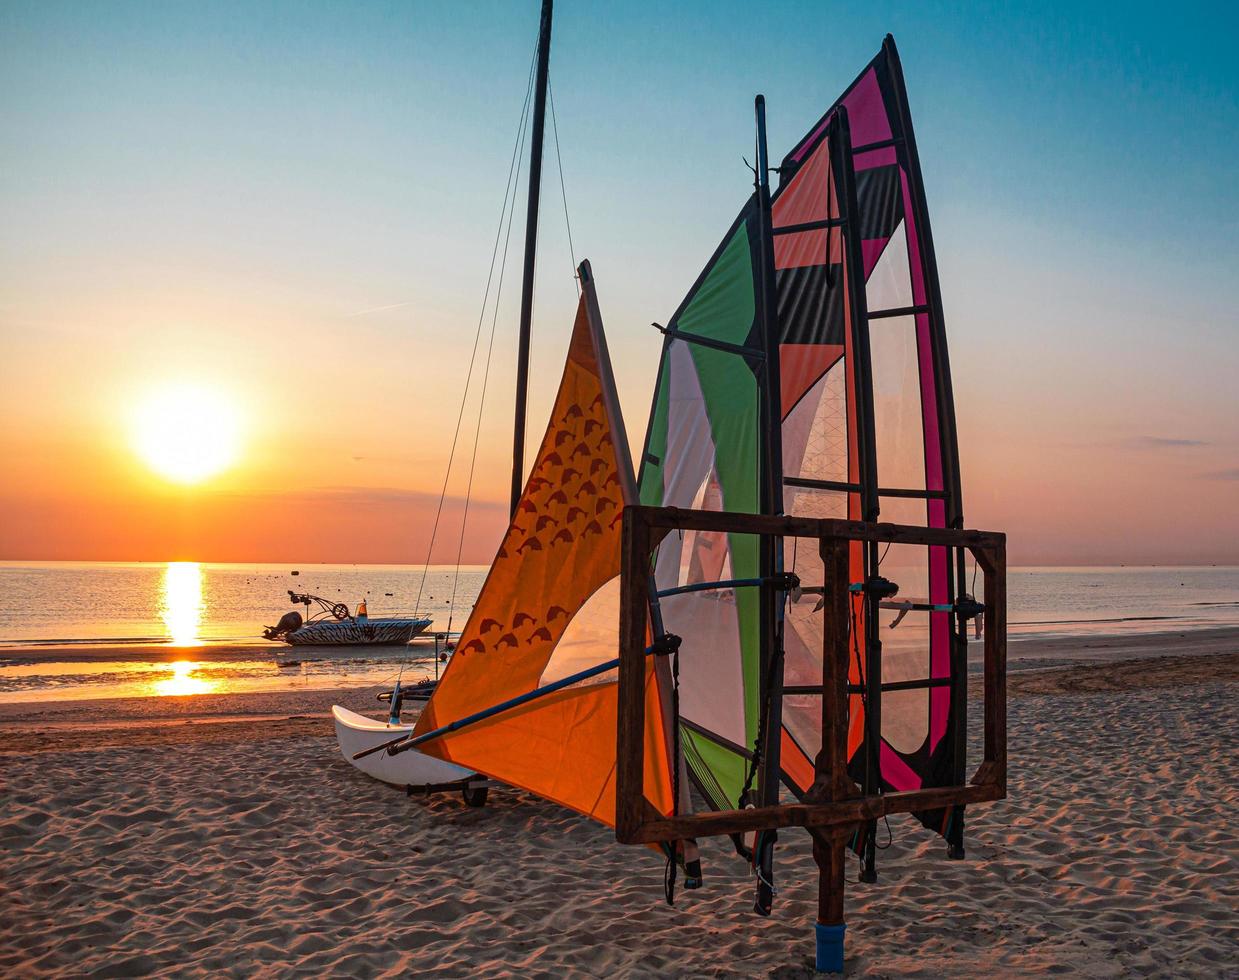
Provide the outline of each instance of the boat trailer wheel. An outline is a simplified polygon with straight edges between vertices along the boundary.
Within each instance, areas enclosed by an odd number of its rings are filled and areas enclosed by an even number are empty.
[[[488,792],[488,788],[485,784],[475,788],[467,784],[462,789],[462,797],[465,803],[471,807],[482,807],[486,804]]]

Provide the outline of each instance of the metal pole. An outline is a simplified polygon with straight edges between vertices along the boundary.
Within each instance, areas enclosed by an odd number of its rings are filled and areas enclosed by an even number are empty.
[[[517,369],[511,496],[511,516],[515,516],[523,487],[524,453],[531,325],[538,223],[542,156],[552,18],[552,0],[543,0],[539,33],[527,206],[524,260]]]
[[[859,216],[850,128],[846,107],[837,108],[829,138],[832,142],[833,166],[840,189],[844,259],[847,281],[848,311],[853,331],[860,439],[862,519],[870,524],[879,518],[878,472],[873,401],[872,368],[863,259],[860,241]],[[863,788],[865,796],[877,795],[881,791],[880,770],[882,658],[878,616],[879,603],[865,587],[863,631],[865,638],[864,700],[866,743]],[[864,826],[864,843],[861,859],[861,881],[876,882],[875,820],[869,820]],[[865,586],[878,573],[879,559],[876,541],[864,544],[865,564]]]
[[[779,331],[775,285],[772,221],[764,96],[754,98],[757,134],[756,179],[760,273],[757,312],[765,357],[761,377],[760,422],[761,512],[768,515],[782,515],[781,379],[779,369]],[[763,739],[759,789],[762,806],[778,804],[781,762],[783,647],[782,597],[778,589],[769,584],[761,590],[760,600],[762,703],[766,705],[766,730],[759,734]],[[755,861],[759,874],[755,910],[760,914],[769,914],[773,901],[773,853],[777,834],[772,830],[757,833]],[[765,534],[761,540],[759,555],[761,578],[768,580],[782,571],[782,540]]]

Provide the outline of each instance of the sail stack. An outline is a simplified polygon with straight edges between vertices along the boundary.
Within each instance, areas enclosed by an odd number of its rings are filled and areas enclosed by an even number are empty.
[[[522,704],[419,745],[420,751],[530,791],[614,826],[618,672],[612,668],[541,697],[537,692],[615,660],[617,650],[622,511],[635,500],[635,481],[588,262],[581,266],[582,291],[565,366],[548,427],[510,525],[449,665],[412,735],[417,738],[493,706],[531,694]],[[649,805],[661,815],[673,813],[673,728],[665,657],[649,656],[646,671],[646,790]]]
[[[962,528],[949,369],[928,217],[897,52],[889,36],[878,55],[783,161],[771,208],[776,289],[784,510],[789,515]],[[965,646],[952,624],[952,604],[962,592],[962,569],[944,547],[894,546],[880,554],[875,544],[851,543],[853,661],[849,712],[851,773],[867,793],[925,788],[962,782]],[[667,327],[639,483],[642,504],[749,513],[759,509],[761,361],[758,199],[750,198]],[[665,628],[685,637],[680,655],[680,707],[684,752],[694,783],[715,809],[735,808],[755,801],[741,799],[762,716],[758,541],[754,535],[687,532],[664,537],[655,560]],[[782,566],[801,580],[784,607],[784,688],[780,761],[783,780],[801,795],[810,788],[821,743],[821,695],[795,691],[821,682],[823,638],[821,603],[822,565],[816,550],[785,540]],[[919,815],[923,822],[959,845],[963,807]],[[863,588],[880,576],[899,584],[901,602],[877,600]],[[899,684],[882,695],[880,720],[867,717],[866,684]],[[677,592],[683,586],[738,580],[751,585]]]
[[[875,816],[911,812],[962,857],[963,806],[1006,796],[1005,537],[962,528],[958,455],[942,307],[921,175],[898,55],[889,35],[881,51],[782,162],[773,196],[765,179],[764,99],[757,97],[759,173],[752,194],[667,325],[638,480],[634,476],[588,262],[580,267],[582,294],[552,416],[501,546],[450,663],[412,734],[380,747],[393,754],[412,749],[533,792],[616,828],[620,841],[665,846],[670,901],[677,859],[700,885],[694,835],[730,835],[759,878],[757,912],[770,911],[774,830],[800,825],[810,832],[819,869],[818,969],[842,971],[845,840],[861,855],[862,878],[873,880]],[[966,783],[967,620],[984,607],[984,762]],[[964,551],[971,551],[986,574],[985,606],[965,593]],[[627,569],[624,636],[620,636],[621,566]],[[692,814],[689,779],[711,812]],[[626,727],[619,729],[621,659]],[[780,784],[802,804],[785,808]]]

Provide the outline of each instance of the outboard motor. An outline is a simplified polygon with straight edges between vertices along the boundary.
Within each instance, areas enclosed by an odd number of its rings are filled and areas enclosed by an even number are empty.
[[[270,640],[279,640],[301,628],[303,621],[302,615],[296,611],[291,611],[283,616],[276,626],[264,628],[264,637]]]
[[[403,699],[403,694],[400,682],[398,679],[390,696],[390,714],[388,724],[392,726],[397,726],[401,724],[400,716]]]

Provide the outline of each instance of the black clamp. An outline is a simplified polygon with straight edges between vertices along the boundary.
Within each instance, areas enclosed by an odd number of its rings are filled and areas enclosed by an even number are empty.
[[[956,599],[954,606],[955,611],[962,619],[967,620],[980,616],[985,610],[985,605],[969,595],[962,595]]]
[[[646,653],[661,656],[668,656],[677,653],[683,640],[677,634],[665,633],[655,639],[653,643],[647,648]]]
[[[874,575],[868,578],[863,585],[863,592],[869,597],[879,601],[892,598],[899,593],[899,585],[883,577]]]
[[[800,588],[801,582],[799,576],[791,572],[783,572],[763,579],[763,585],[773,586],[777,590],[789,593]]]

